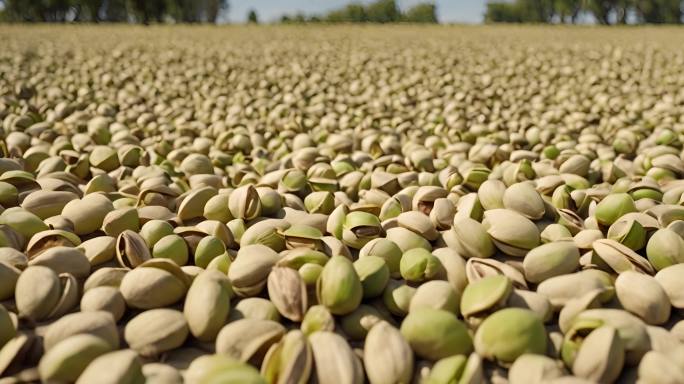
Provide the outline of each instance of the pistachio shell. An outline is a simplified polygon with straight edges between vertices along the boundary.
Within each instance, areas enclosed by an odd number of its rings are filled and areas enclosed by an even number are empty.
[[[359,384],[363,382],[363,369],[360,362],[344,339],[336,334],[326,331],[321,331],[313,333],[309,336],[309,340],[312,350],[314,358],[316,370],[316,378],[320,384],[330,384],[340,382],[355,384]]]
[[[111,347],[106,341],[96,336],[88,334],[81,334],[72,336],[58,343],[43,356],[38,367],[41,379],[46,382],[65,381],[71,382],[75,381],[92,361],[98,357],[110,351]]]
[[[230,310],[230,295],[231,293],[230,282],[225,275],[217,271],[208,270],[202,273],[195,278],[188,291],[183,308],[183,312],[187,322],[190,333],[199,340],[204,341],[210,341],[214,340],[227,318]]]
[[[472,342],[465,326],[455,315],[446,311],[428,308],[424,308],[408,314],[401,325],[401,333],[408,342],[415,353],[420,357],[434,361],[446,357],[458,354],[466,354],[472,352]]]
[[[319,303],[323,305],[329,309],[332,314],[341,315],[349,313],[355,309],[361,303],[363,292],[363,286],[350,260],[342,256],[333,256],[324,267],[316,286],[316,293]]]
[[[285,335],[278,343],[272,345],[265,357],[261,369],[261,373],[269,383],[306,383],[310,376],[312,368],[313,360],[312,352],[304,333],[298,330],[292,330]]]
[[[506,209],[493,209],[485,212],[483,221],[482,223],[497,247],[503,252],[512,256],[524,256],[531,249],[537,246],[540,242],[539,229],[528,219],[514,211]]]
[[[93,360],[86,368],[78,378],[76,384],[84,384],[94,382],[106,384],[112,384],[124,382],[134,384],[141,384],[145,382],[140,361],[137,354],[130,349],[126,349],[103,354]]]
[[[78,245],[77,249],[81,250],[89,261],[91,266],[97,266],[108,262],[114,258],[116,253],[116,238],[109,236],[100,236],[85,241]]]
[[[138,352],[141,356],[148,357],[155,356],[178,347],[183,344],[188,335],[188,325],[182,313],[171,309],[162,308],[160,309],[152,309],[141,313],[129,321],[125,328],[124,337],[130,348]]]
[[[409,382],[413,373],[414,357],[410,346],[399,331],[387,322],[380,322],[372,327],[366,337],[364,348],[364,365],[369,380],[372,384],[376,384],[404,382]]]
[[[119,321],[123,315],[126,309],[126,304],[123,297],[117,288],[113,287],[102,286],[93,288],[83,294],[80,303],[80,310],[84,312],[105,311],[111,313],[115,321]]]
[[[221,329],[216,339],[216,353],[225,355],[242,362],[247,362],[251,360],[261,361],[269,348],[281,339],[285,333],[285,328],[277,322],[269,320],[242,319],[230,323]]]
[[[616,329],[609,326],[603,326],[592,331],[583,341],[572,366],[572,371],[576,376],[599,382],[612,382],[616,380],[622,369],[625,357],[624,347]]]
[[[553,379],[562,377],[565,373],[563,369],[557,362],[546,356],[535,354],[525,354],[518,357],[509,369],[509,374],[508,378],[511,384],[520,384],[533,383],[538,384],[548,382]]]
[[[292,321],[299,322],[304,318],[308,305],[307,293],[305,284],[298,272],[291,268],[279,267],[274,267],[269,274],[267,282],[269,297],[282,316]]]
[[[681,273],[684,272],[684,264],[677,264],[662,269],[655,275],[655,279],[658,283],[669,299],[670,304],[674,307],[679,309],[684,308],[684,292],[681,287],[684,282],[681,278]]]
[[[62,216],[74,224],[74,232],[78,235],[83,235],[91,233],[95,231],[101,227],[105,217],[110,211],[115,210],[110,200],[106,198],[103,194],[93,193],[86,196],[79,200],[72,200],[65,205],[61,213]]]
[[[62,341],[74,335],[83,334],[88,334],[96,336],[106,341],[113,350],[119,348],[119,335],[113,318],[110,313],[103,311],[96,311],[94,312],[78,312],[65,315],[50,325],[44,335],[44,347],[46,352],[50,351],[52,348]]]
[[[523,266],[526,280],[530,282],[537,283],[541,282],[551,277],[574,272],[579,266],[579,261],[580,253],[573,241],[558,241],[541,245],[529,251],[523,261]]]
[[[667,321],[670,316],[670,302],[666,293],[656,279],[650,276],[631,271],[625,271],[618,276],[615,283],[616,296],[625,309],[638,316],[647,323],[652,324],[661,324]]]
[[[520,356],[527,353],[542,354],[546,351],[546,333],[541,320],[532,311],[518,308],[507,308],[496,312],[486,318],[477,330],[474,339],[475,351],[485,358],[511,364]]]
[[[60,283],[57,274],[52,270],[43,266],[31,266],[21,273],[16,283],[15,296],[16,305],[20,315],[37,320],[41,320],[47,317],[58,303],[60,296]]]

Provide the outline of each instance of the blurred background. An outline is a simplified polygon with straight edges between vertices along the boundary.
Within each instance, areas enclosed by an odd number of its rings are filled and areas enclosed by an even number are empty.
[[[684,1],[676,0],[507,0],[490,1],[484,0],[439,0],[433,1],[411,0],[364,0],[360,1],[336,0],[313,1],[309,0],[0,0],[0,21],[13,22],[76,22],[151,23],[373,23],[462,23],[466,24],[503,22],[511,23],[590,24],[617,25],[622,24],[681,24]]]

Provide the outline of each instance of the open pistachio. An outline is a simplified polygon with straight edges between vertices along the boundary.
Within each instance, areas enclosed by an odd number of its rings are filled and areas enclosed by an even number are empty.
[[[543,354],[546,350],[546,333],[541,320],[532,311],[518,308],[507,308],[498,311],[487,317],[478,328],[475,334],[474,341],[475,349],[482,357],[504,363],[512,363],[520,356],[526,353]]]
[[[306,383],[310,376],[313,363],[313,359],[312,352],[304,333],[298,330],[292,330],[283,336],[281,340],[270,347],[264,359],[261,369],[261,373],[269,383]]]
[[[363,382],[363,369],[361,363],[350,347],[342,337],[334,333],[326,331],[319,331],[310,335],[309,339],[314,359],[316,371],[316,377],[319,383],[323,384],[341,382],[355,384],[359,384]]]
[[[261,361],[264,357],[270,347],[281,339],[285,333],[285,328],[277,322],[270,320],[262,320],[242,319],[230,323],[224,326],[220,331],[216,339],[216,352],[230,357],[243,362],[254,361]]]

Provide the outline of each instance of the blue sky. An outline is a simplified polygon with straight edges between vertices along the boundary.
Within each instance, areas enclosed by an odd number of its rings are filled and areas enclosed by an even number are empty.
[[[321,14],[331,10],[339,8],[354,0],[231,0],[228,18],[231,22],[245,22],[249,9],[255,9],[259,16],[260,20],[265,22],[278,20],[282,14],[294,14],[301,11],[307,14]],[[436,0],[438,17],[441,22],[473,23],[481,23],[485,9],[486,0]],[[421,0],[397,0],[398,5],[404,10],[423,1]],[[360,3],[369,3],[373,0],[359,0]]]

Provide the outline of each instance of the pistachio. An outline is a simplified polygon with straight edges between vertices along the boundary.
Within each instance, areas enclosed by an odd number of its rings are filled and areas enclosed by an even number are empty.
[[[134,384],[141,384],[146,382],[142,372],[142,368],[137,353],[130,349],[126,349],[103,354],[92,360],[78,378],[76,383],[81,384],[96,382],[106,384],[113,384],[123,382]]]
[[[535,283],[539,283],[551,277],[557,276],[574,272],[579,266],[579,261],[580,253],[573,241],[558,241],[541,245],[528,252],[523,261],[523,266],[526,280]]]
[[[452,355],[469,353],[473,349],[471,338],[464,324],[457,319],[456,315],[443,310],[424,308],[408,314],[401,325],[401,333],[417,355],[422,358],[435,361]]]
[[[525,353],[542,354],[546,351],[546,333],[542,323],[535,313],[529,310],[517,308],[507,308],[498,311],[487,317],[478,328],[475,334],[474,341],[475,349],[482,357],[504,363],[511,363]]]
[[[183,312],[188,325],[190,333],[199,340],[204,341],[213,341],[227,319],[230,309],[230,299],[231,293],[230,282],[225,275],[217,271],[208,270],[199,274],[194,280],[188,291],[183,308]]]
[[[74,224],[74,232],[78,235],[85,235],[94,232],[102,226],[104,219],[109,212],[115,210],[110,200],[106,198],[103,194],[94,193],[85,196],[79,200],[72,200],[65,205],[61,213],[62,216]]]
[[[289,382],[298,383],[304,383],[308,381],[311,373],[313,361],[312,352],[303,332],[296,330],[292,330],[283,336],[283,338],[277,343],[272,345],[265,357],[261,369],[261,373],[269,383],[285,383]]]
[[[152,309],[141,313],[129,321],[124,330],[124,337],[129,346],[139,354],[145,357],[152,357],[173,349],[178,347],[183,344],[189,333],[188,325],[182,313],[171,309],[161,308],[159,309]]]
[[[495,252],[495,248],[491,238],[484,227],[478,222],[468,217],[458,217],[454,219],[452,230],[443,234],[444,241],[466,259],[474,257],[483,258],[491,257]]]
[[[16,328],[9,313],[5,307],[0,304],[0,349],[11,339],[15,336],[16,332]]]
[[[341,315],[349,313],[355,309],[360,304],[363,294],[363,287],[358,275],[349,259],[342,256],[333,256],[324,267],[322,272],[317,282],[316,291],[318,302],[330,310],[330,312],[337,315]]]
[[[388,239],[378,238],[379,239],[374,239],[365,244],[359,251],[359,259],[363,258],[367,256],[374,256],[382,258],[389,270],[391,277],[396,278],[400,276],[400,262],[402,255],[401,249],[394,243]]]
[[[230,323],[224,326],[220,331],[216,339],[216,352],[230,357],[241,362],[256,361],[261,361],[264,357],[270,347],[281,339],[285,333],[285,328],[277,322],[269,320],[245,319],[241,319]]]
[[[366,337],[364,347],[364,365],[369,381],[374,384],[379,383],[386,383],[409,382],[413,373],[414,356],[410,346],[399,331],[387,322],[379,322],[371,328]]]
[[[168,259],[180,266],[187,264],[189,257],[189,252],[188,247],[185,241],[181,236],[174,234],[170,234],[156,241],[152,250],[152,257]],[[200,262],[198,266],[206,268],[207,263]]]
[[[82,251],[76,248],[59,246],[51,248],[36,256],[29,261],[29,266],[44,266],[53,270],[57,273],[68,273],[78,278],[84,278],[88,276],[90,272],[91,266],[88,259]]]
[[[667,296],[671,305],[674,307],[679,309],[684,308],[684,295],[682,289],[682,283],[681,274],[684,269],[684,264],[677,264],[662,269],[655,275],[655,279]]]
[[[151,258],[148,246],[143,238],[136,232],[129,230],[125,230],[117,237],[116,244],[116,253],[117,259],[120,265],[125,268],[134,268]]]
[[[112,315],[115,321],[119,321],[123,315],[126,309],[126,304],[123,297],[117,288],[114,287],[100,286],[91,289],[84,293],[80,303],[80,308],[82,312],[106,311]]]
[[[510,368],[508,378],[511,384],[538,383],[543,383],[564,376],[564,372],[563,367],[559,366],[558,362],[546,356],[535,354],[524,354],[517,358]]]
[[[265,285],[269,274],[271,270],[278,260],[278,254],[271,249],[263,245],[250,245],[241,247],[235,260],[230,267],[228,274],[230,280],[236,293],[241,296],[253,296],[260,292]]]
[[[112,350],[119,347],[119,335],[113,318],[110,313],[103,311],[95,311],[93,312],[78,312],[65,315],[53,323],[50,324],[44,336],[44,347],[46,352],[50,351],[52,348],[62,341],[67,339],[74,335],[83,334],[88,334],[93,335],[107,342]]]
[[[667,294],[655,278],[639,273],[631,271],[625,271],[618,276],[615,282],[615,287],[616,295],[622,306],[628,311],[638,316],[647,323],[652,324],[661,324],[665,322],[669,319],[671,306]]]
[[[443,273],[443,267],[440,261],[431,252],[421,248],[414,248],[406,251],[403,253],[400,263],[400,271],[401,275],[405,280],[413,282],[421,282],[435,278],[441,273]]]
[[[128,306],[135,308],[144,309],[160,308],[178,302],[186,294],[189,284],[189,279],[175,263],[164,259],[152,259],[147,262],[142,264],[135,269],[128,272],[122,279],[120,285],[120,290]]]
[[[249,365],[240,362],[227,356],[217,354],[213,355],[204,355],[192,361],[185,375],[185,379],[188,384],[211,383],[234,383],[261,384],[265,383],[264,379],[260,376],[258,371]]]
[[[309,339],[314,359],[316,371],[316,377],[319,383],[323,384],[341,382],[359,384],[363,382],[363,369],[360,362],[350,347],[343,338],[331,332],[325,331],[319,331],[310,335]]]
[[[108,262],[114,258],[116,253],[116,238],[108,236],[100,236],[82,242],[77,248],[83,252],[90,263],[91,266],[97,266]]]
[[[307,310],[308,303],[306,287],[304,281],[297,271],[290,268],[280,267],[274,267],[269,274],[267,282],[268,291],[270,300],[275,306],[283,317],[296,322],[302,321]]]
[[[92,361],[111,350],[111,346],[104,340],[96,336],[88,334],[81,334],[72,336],[59,342],[43,356],[38,367],[41,379],[46,382],[63,381],[74,382]]]
[[[493,209],[485,212],[482,224],[491,237],[495,245],[503,252],[512,256],[524,256],[531,249],[537,246],[540,242],[539,230],[531,221],[520,214],[514,211],[506,209]]]
[[[592,331],[583,341],[572,366],[572,371],[576,376],[599,382],[612,382],[616,380],[622,370],[625,357],[624,347],[616,329],[609,326],[602,326]]]

